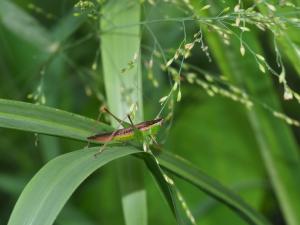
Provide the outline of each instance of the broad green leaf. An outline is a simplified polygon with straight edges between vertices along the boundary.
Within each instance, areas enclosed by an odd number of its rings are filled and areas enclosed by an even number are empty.
[[[8,128],[46,134],[51,135],[71,138],[74,139],[86,141],[86,137],[87,137],[93,133],[104,131],[108,131],[112,129],[103,123],[99,122],[77,115],[60,110],[44,106],[35,105],[33,104],[15,101],[0,99],[0,126],[4,128]]]
[[[66,39],[70,37],[78,28],[83,23],[84,19],[80,17],[75,17],[70,13],[61,19],[55,24],[53,31],[46,30],[29,12],[20,8],[12,2],[8,1],[1,1],[0,6],[0,13],[3,17],[3,25],[18,37],[14,40],[8,40],[12,45],[16,45],[16,41],[21,41],[22,50],[27,53],[23,55],[19,53],[19,58],[13,57],[11,60],[11,64],[17,64],[26,65],[26,68],[32,68],[32,70],[24,72],[24,67],[20,68],[20,67],[15,68],[17,73],[26,74],[26,80],[34,79],[27,75],[34,76],[37,70],[44,70],[43,82],[44,86],[43,87],[44,95],[48,105],[57,105],[58,96],[61,96],[64,89],[60,88],[56,83],[62,83],[64,71],[63,71],[65,62],[61,56],[67,57],[64,53],[56,55],[57,52],[63,50]],[[53,155],[57,155],[59,151],[57,139],[53,139],[43,136],[39,139],[42,146],[43,157],[47,160]],[[27,60],[31,54],[35,60]],[[38,51],[35,49],[30,48],[30,46],[34,46],[38,47]],[[28,90],[23,90],[29,92],[33,92],[33,89]],[[12,73],[15,78],[15,74],[12,71]],[[52,146],[58,146],[55,148]]]
[[[159,163],[154,155],[150,154],[150,157],[144,157],[145,162],[152,174],[155,178],[162,191],[167,199],[168,202],[176,219],[178,225],[185,225],[189,224],[194,225],[194,218],[190,218],[190,211],[188,211],[187,205],[184,205],[183,200],[180,200],[178,195],[178,191],[172,178],[168,175],[160,168]],[[169,183],[167,184],[169,185],[165,185],[165,182]]]
[[[141,59],[140,44],[140,26],[134,26],[126,27],[126,31],[122,26],[126,26],[129,24],[138,24],[140,19],[140,3],[138,2],[126,0],[110,1],[103,9],[103,18],[101,22],[101,52],[103,68],[103,73],[109,109],[118,116],[125,119],[130,110],[131,104],[137,104],[138,109],[133,122],[139,122],[143,121],[142,83],[142,77],[140,59]],[[112,121],[113,126],[115,127],[119,126],[118,121]]]
[[[92,173],[97,169],[113,160],[132,154],[140,154],[147,159],[147,164],[151,165],[151,172],[154,174],[157,181],[159,183],[172,210],[176,211],[173,207],[173,196],[168,187],[169,185],[165,180],[159,167],[154,157],[149,154],[132,147],[127,146],[125,147],[107,147],[107,149],[97,157],[95,157],[95,153],[99,151],[99,147],[74,151],[60,156],[50,161],[36,174],[26,186],[18,200],[15,206],[8,223],[9,225],[22,224],[28,224],[32,225],[37,224],[51,225],[66,202],[79,185]],[[138,212],[137,210],[133,216],[139,218]]]
[[[225,204],[235,211],[250,224],[269,224],[266,220],[248,205],[238,196],[218,182],[210,177],[206,175],[187,161],[179,156],[171,154],[166,151],[160,151],[157,156],[160,164],[162,167],[199,188],[201,190],[218,200]]]
[[[84,126],[84,122],[90,123],[92,120],[62,111],[43,106],[7,100],[0,100],[0,127],[17,129],[19,124],[19,129],[34,132],[41,132],[45,134],[62,136],[80,140],[84,140],[86,136],[85,135],[89,133],[90,126]],[[245,203],[241,203],[240,198],[235,195],[228,189],[219,184],[218,182],[200,172],[191,165],[183,160],[169,155],[165,152],[162,152],[158,157],[162,166],[166,169],[197,186],[218,200],[224,203],[240,213],[248,222],[250,221],[254,224],[266,224],[254,210]],[[76,157],[78,153],[83,160],[91,161],[90,156],[92,156],[93,150],[88,154],[88,152],[84,150],[63,155],[62,159]],[[37,119],[44,124],[53,124],[49,126],[42,126],[43,130],[37,128],[38,126]],[[78,130],[78,124],[82,131],[78,135],[74,135],[74,132]],[[100,157],[93,161],[96,165]],[[14,119],[19,117],[25,118],[24,120]],[[119,147],[122,155],[123,148]],[[170,198],[167,199],[170,205]],[[23,111],[25,115],[21,115]],[[60,159],[59,157],[54,160]],[[8,107],[11,110],[7,110]]]
[[[130,111],[132,104],[136,104],[138,109],[136,115],[133,119],[136,123],[143,121],[143,110],[141,82],[142,79],[140,57],[140,29],[139,25],[135,26],[127,27],[126,31],[121,27],[130,24],[139,24],[140,20],[140,1],[119,0],[107,2],[101,11],[102,16],[100,25],[101,31],[100,40],[101,38],[101,54],[105,87],[108,105],[109,109],[120,118],[124,118]],[[141,165],[136,161],[129,159],[119,163],[119,172],[121,191],[123,196],[122,201],[126,225],[147,225],[147,211],[146,192],[144,186],[144,179],[141,173]],[[115,128],[120,126],[118,122],[113,120],[112,123]],[[133,210],[139,215],[139,217],[133,216]],[[126,171],[130,171],[129,175]]]
[[[107,163],[113,160],[130,154],[139,152],[138,150],[131,148],[120,148],[116,147],[103,152],[100,157],[95,158],[94,155],[100,148],[94,148],[90,150],[84,149],[79,151],[75,151],[58,157],[52,160],[43,167],[32,179],[25,188],[15,206],[8,224],[12,225],[19,224],[52,224],[65,203],[71,195],[81,183],[84,180],[94,171]]]

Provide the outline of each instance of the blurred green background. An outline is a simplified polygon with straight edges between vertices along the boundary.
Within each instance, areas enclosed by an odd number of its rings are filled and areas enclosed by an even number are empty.
[[[290,125],[273,115],[274,111],[281,112],[296,120],[300,120],[300,108],[297,100],[285,101],[283,97],[283,87],[269,71],[262,73],[255,58],[247,48],[245,56],[240,55],[240,40],[232,35],[229,46],[223,44],[222,36],[193,17],[193,13],[205,17],[208,10],[198,10],[209,3],[203,2],[189,1],[195,8],[191,11],[184,1],[165,2],[161,1],[147,1],[141,3],[142,19],[148,26],[141,26],[141,57],[143,68],[143,94],[145,119],[153,119],[161,108],[159,99],[168,94],[172,86],[167,72],[161,69],[162,62],[161,55],[155,56],[156,48],[154,36],[168,61],[173,55],[187,34],[187,43],[193,40],[193,35],[202,28],[204,41],[208,46],[211,63],[199,43],[192,50],[192,55],[184,62],[204,71],[219,80],[221,74],[228,78],[214,84],[218,90],[228,90],[228,85],[233,84],[248,93],[254,105],[252,109],[247,109],[245,105],[220,94],[206,91],[198,85],[189,83],[185,75],[190,72],[189,68],[182,69],[182,80],[180,85],[182,97],[180,102],[174,101],[174,114],[172,124],[169,120],[160,135],[159,140],[166,149],[187,159],[207,174],[215,178],[241,196],[253,207],[268,218],[272,224],[299,224],[287,222],[283,214],[282,206],[287,204],[278,200],[278,190],[285,187],[280,182],[287,184],[287,192],[295,190],[295,184],[300,184],[297,177],[293,177],[293,184],[284,179],[289,170],[299,174],[299,128]],[[73,16],[74,6],[78,1],[41,1],[0,0],[0,98],[43,104],[96,119],[98,115],[99,106],[105,102],[105,94],[99,45],[99,23],[96,11],[105,3],[95,2],[96,7],[80,16]],[[0,224],[6,224],[21,191],[36,172],[47,162],[58,155],[84,147],[86,143],[59,138],[0,128]],[[56,224],[124,224],[121,204],[120,183],[116,175],[117,171],[116,162],[112,162],[88,178],[75,192],[58,217]],[[232,225],[247,224],[239,216],[220,203],[181,180],[175,180],[199,224],[225,224]],[[295,92],[299,91],[299,52],[295,55],[286,42],[288,38],[296,52],[299,51],[299,21],[295,21],[287,30],[284,38],[278,37],[279,48],[285,68],[288,84]],[[143,172],[145,176],[149,217],[149,224],[175,224],[175,219],[146,168]],[[246,45],[256,53],[263,55],[270,66],[279,74],[281,70],[276,63],[276,53],[273,41],[274,36],[269,30],[262,31],[251,25],[251,31],[244,34],[243,39]],[[216,3],[211,3],[210,14],[213,19],[229,6],[231,10],[239,1],[221,1]],[[283,18],[299,18],[298,8],[281,9],[280,3],[270,1],[278,8],[277,12]],[[149,76],[149,71],[145,65],[154,56],[153,76],[159,85],[155,86]],[[269,14],[268,5],[263,4],[254,9]],[[272,177],[278,170],[283,172],[285,165],[288,169],[279,176]],[[171,64],[176,71],[180,70],[180,62]],[[294,199],[293,205],[299,209],[299,199]],[[244,1],[244,7],[251,6],[253,1]],[[177,22],[171,22],[168,18],[177,18]],[[183,18],[191,18],[184,22],[184,31],[182,24]],[[165,117],[171,110],[167,108],[164,112]],[[202,76],[203,81],[209,84],[209,80]],[[86,15],[96,15],[96,19]],[[275,170],[270,170],[275,164]]]

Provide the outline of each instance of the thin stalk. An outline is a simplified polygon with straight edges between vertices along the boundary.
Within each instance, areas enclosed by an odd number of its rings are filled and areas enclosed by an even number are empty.
[[[298,148],[290,127],[285,122],[274,119],[268,112],[256,107],[246,112],[248,116],[251,126],[250,128],[255,136],[258,146],[257,153],[254,148],[254,154],[260,154],[270,180],[273,189],[277,198],[287,224],[296,225],[300,225],[300,207],[298,199],[300,199],[299,184],[300,186],[300,160]],[[243,59],[240,53],[240,40],[233,38],[232,39],[229,47],[223,44],[223,40],[216,33],[206,31],[205,36],[211,50],[222,73],[234,82],[246,88],[244,89],[258,100],[267,104],[277,111],[282,111],[279,101],[271,83],[270,76],[259,71],[257,63],[253,57],[247,52]],[[262,50],[257,38],[253,32],[249,32],[244,38],[244,42],[249,44],[256,53],[262,54]],[[216,12],[220,10],[222,6],[217,2],[212,5],[211,9]],[[231,1],[231,6],[234,6],[235,1]]]

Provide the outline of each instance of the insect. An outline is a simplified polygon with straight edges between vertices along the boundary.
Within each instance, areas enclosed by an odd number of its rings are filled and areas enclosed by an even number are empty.
[[[129,119],[130,123],[128,123],[118,118],[105,107],[103,107],[100,111],[107,113],[120,123],[124,128],[115,130],[116,131],[96,134],[92,136],[87,137],[87,140],[101,143],[105,143],[95,155],[99,154],[105,149],[106,145],[112,141],[122,141],[120,142],[133,140],[135,139],[143,143],[144,151],[147,151],[148,148],[146,143],[153,142],[157,143],[154,135],[158,132],[163,123],[163,119],[161,118],[156,119],[142,122],[134,125],[129,115],[127,115],[128,119]]]

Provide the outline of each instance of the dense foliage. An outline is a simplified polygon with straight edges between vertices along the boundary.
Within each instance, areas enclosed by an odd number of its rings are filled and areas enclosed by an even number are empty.
[[[32,1],[0,0],[0,154],[0,224],[74,224],[228,224],[300,224],[300,195],[299,118],[300,32],[300,1],[231,0],[227,1],[157,0]],[[94,156],[99,150],[99,146],[86,140],[87,136],[122,128],[119,124],[98,110],[104,104],[121,119],[127,119],[128,113],[135,123],[160,117],[164,118],[164,123],[156,138],[139,139],[139,132],[133,128],[133,141],[124,143],[107,143],[104,153]]]

